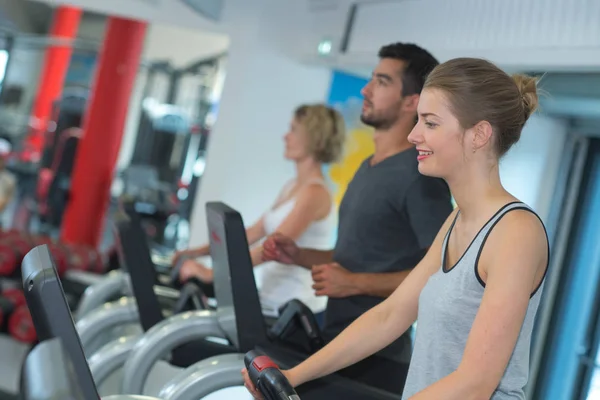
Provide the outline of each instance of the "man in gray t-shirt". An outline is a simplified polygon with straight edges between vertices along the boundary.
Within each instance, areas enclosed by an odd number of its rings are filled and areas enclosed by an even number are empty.
[[[333,251],[324,251],[297,248],[291,239],[275,234],[263,243],[265,259],[303,266],[312,270],[315,294],[329,297],[323,330],[326,339],[331,340],[363,313],[381,302],[394,291],[423,256],[452,210],[451,197],[448,186],[442,180],[423,176],[418,172],[417,151],[407,138],[415,124],[419,97],[427,75],[438,63],[432,55],[416,45],[397,43],[380,48],[380,61],[362,92],[364,99],[361,118],[364,123],[374,128],[375,153],[364,161],[348,186],[341,203],[339,213],[338,239]],[[411,353],[411,342],[407,333],[387,348],[359,363],[340,372],[352,378],[401,394]]]
[[[363,289],[355,295],[346,297],[330,297],[326,308],[324,333],[332,339],[363,313],[378,304],[398,286],[400,281],[422,258],[452,209],[450,194],[447,184],[442,180],[424,176],[419,173],[416,160],[417,152],[415,148],[410,148],[371,165],[371,156],[362,163],[349,185],[340,206],[338,236],[333,255],[333,261],[353,274],[379,274],[378,280],[389,278],[391,287],[375,284],[371,290]],[[400,362],[410,362],[410,339],[408,334],[380,352],[381,356]]]

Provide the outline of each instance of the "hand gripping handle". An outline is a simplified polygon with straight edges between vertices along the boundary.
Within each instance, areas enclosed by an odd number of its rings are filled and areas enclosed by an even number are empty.
[[[280,370],[278,366],[266,355],[262,355],[255,351],[249,351],[245,356],[244,361],[251,380],[257,389],[262,393],[266,400],[301,400],[290,383]]]

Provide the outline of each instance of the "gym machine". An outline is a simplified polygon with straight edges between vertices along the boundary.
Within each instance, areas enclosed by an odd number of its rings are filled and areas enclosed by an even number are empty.
[[[94,310],[100,307],[104,304],[117,299],[130,293],[131,291],[129,274],[120,269],[109,271],[105,276],[103,276],[84,290],[78,304],[75,315],[76,322]]]
[[[141,324],[143,330],[148,331],[160,322],[165,320],[165,309],[159,305],[156,272],[151,260],[147,243],[139,219],[134,211],[130,210],[115,219],[115,235],[118,239],[121,264],[129,270],[131,275],[130,281],[137,304],[144,304],[143,308],[138,311],[133,301],[123,299],[117,304],[105,305],[102,310],[90,314],[101,318],[85,317],[78,322],[78,330],[83,342],[87,344],[90,336],[105,336],[104,331],[118,325],[129,324]],[[311,353],[323,346],[323,340],[318,332],[317,323],[309,309],[299,301],[295,300],[287,304],[279,318],[269,330],[271,340],[281,340],[289,343],[295,332],[297,337],[292,343],[298,344],[303,351]],[[200,338],[174,350],[172,355],[171,364],[180,367],[186,367],[200,359],[216,355],[238,351],[235,345],[222,335],[204,340]],[[133,335],[125,341],[115,342],[95,354],[90,364],[97,382],[102,382],[118,368],[125,359],[130,356],[126,353],[137,339]],[[210,309],[203,300],[204,296],[201,286],[189,281],[180,290],[180,296],[172,315],[188,310]]]
[[[55,338],[41,342],[29,353],[24,366],[24,389],[22,394],[24,400],[89,400],[90,398],[84,396],[82,387],[75,372],[74,366],[60,338]],[[119,395],[101,398],[104,400],[160,400],[145,396],[128,396]],[[99,399],[97,393],[94,398]],[[88,381],[93,379],[88,376]]]
[[[123,338],[118,343],[108,344],[90,358],[90,366],[98,383],[97,371],[108,375],[105,362],[103,371],[98,359],[111,360],[102,353],[113,355],[124,349],[119,360],[108,367],[120,367],[124,361],[123,386],[121,393],[157,394],[161,398],[186,399],[198,399],[214,390],[242,385],[240,372],[244,352],[255,348],[270,355],[280,365],[289,367],[302,361],[308,355],[285,343],[274,342],[267,334],[255,285],[250,284],[254,279],[242,220],[240,214],[221,203],[211,203],[206,205],[211,235],[211,250],[215,266],[215,288],[219,305],[216,311],[190,311],[159,322],[141,337]],[[225,354],[202,360],[185,369],[177,368],[160,360],[172,351],[191,342],[203,340],[213,335],[218,337],[219,331],[211,330],[216,328],[229,333],[226,337],[235,348],[236,353]],[[399,397],[335,375],[304,385],[302,389],[309,398],[359,398],[395,399]],[[211,367],[220,364],[230,366],[226,369],[231,375],[225,374],[221,380],[213,378],[218,371],[209,374]]]
[[[144,230],[142,218],[136,210],[135,204],[124,201],[113,215],[113,230],[116,238],[123,236],[123,240],[128,244],[123,244],[115,250],[119,260],[119,269],[112,270],[108,274],[100,276],[96,282],[86,288],[80,299],[76,314],[76,319],[80,320],[94,310],[108,302],[116,300],[124,296],[131,296],[133,292],[129,270],[142,267],[148,275],[143,279],[152,279],[155,283],[154,290],[163,293],[171,288],[182,289],[179,285],[172,285],[171,280],[168,276],[171,270],[170,261],[155,263],[153,259],[146,231]],[[131,256],[130,246],[134,247],[136,252]],[[129,220],[135,221],[131,227],[127,226]],[[129,235],[134,236],[132,240]]]
[[[210,245],[215,271],[215,290],[218,300],[216,318],[224,331],[233,333],[227,336],[239,353],[244,354],[253,349],[268,355],[279,365],[288,368],[299,363],[309,355],[299,350],[284,341],[275,341],[269,338],[263,317],[254,278],[243,222],[239,213],[222,203],[207,203],[207,217],[210,234]],[[195,340],[204,339],[206,335],[196,333],[205,323],[206,311],[187,313],[183,318],[176,316],[161,322],[145,333],[133,348],[124,366],[123,393],[153,393],[145,390],[150,372],[163,356],[175,348]],[[399,399],[399,395],[392,394],[334,374],[330,376],[308,383],[299,388],[299,394],[307,399],[329,399],[333,398],[358,399],[370,398],[375,399]],[[202,360],[181,371],[159,392],[158,397],[163,397],[170,393],[177,393],[186,399],[203,397],[196,392],[202,390],[203,371],[208,360]]]
[[[27,393],[40,393],[41,399],[54,399],[48,391],[53,385],[46,389],[35,380],[35,373],[45,370],[44,377],[56,369],[55,357],[57,352],[64,353],[73,364],[69,369],[74,374],[72,378],[61,379],[63,388],[70,385],[64,383],[78,381],[80,388],[81,397],[73,397],[73,399],[96,399],[100,397],[82,348],[56,272],[55,266],[47,247],[43,245],[35,248],[28,253],[25,258],[22,273],[23,287],[28,305],[32,313],[35,327],[41,342],[51,343],[33,352],[26,371],[33,371],[33,374],[25,373],[32,378],[26,380],[28,387]],[[238,384],[241,380],[240,370],[243,366],[243,357],[239,355],[228,355],[221,357],[214,357],[207,361],[204,369],[206,373],[202,379],[204,396],[210,393],[216,382],[220,382],[228,387]],[[137,396],[106,397],[110,400],[151,399]],[[56,345],[49,341],[59,338],[62,343],[63,351],[57,350]],[[180,396],[158,397],[164,400],[184,400]],[[54,349],[43,351],[46,346],[54,347]],[[48,362],[48,352],[52,361]],[[59,378],[56,385],[61,386]],[[50,379],[57,378],[50,375]]]
[[[88,99],[89,93],[88,89],[67,89],[59,101],[53,103],[53,118],[45,135],[44,147],[40,164],[36,195],[39,204],[38,211],[41,222],[55,228],[59,228],[67,203],[71,185],[71,180],[77,148],[82,134],[82,123]]]
[[[26,361],[25,379],[27,396],[33,399],[44,398],[52,399],[52,389],[65,393],[64,390],[72,389],[75,382],[79,384],[72,395],[72,399],[98,399],[99,396],[76,331],[72,319],[56,269],[47,246],[43,245],[33,249],[24,258],[22,269],[22,276],[23,288],[28,306],[31,312],[35,328],[40,342],[50,341],[40,347],[36,347]],[[58,366],[64,366],[69,374],[63,379],[57,379],[52,372],[58,372],[56,361],[60,362]],[[52,339],[60,339],[62,342],[51,342]],[[124,399],[135,399],[135,397],[120,397]]]
[[[122,270],[102,280],[99,284],[87,289],[81,302],[82,307],[77,310],[78,317],[77,328],[86,354],[91,355],[99,348],[98,344],[106,344],[114,334],[106,335],[109,330],[126,326],[134,329],[125,331],[134,334],[147,330],[166,316],[173,315],[185,311],[205,308],[203,291],[192,283],[187,284],[180,290],[164,285],[152,261],[146,236],[142,228],[140,218],[134,210],[129,209],[115,214],[114,218],[116,244]],[[144,304],[139,311],[137,304]],[[136,297],[120,297],[132,295]],[[123,331],[117,336],[123,336]],[[110,302],[111,298],[117,301]]]
[[[136,204],[137,210],[148,223],[148,232],[155,242],[167,246],[174,246],[177,239],[176,229],[178,225],[189,218],[190,209],[195,193],[193,189],[198,179],[195,166],[199,158],[203,157],[207,145],[208,131],[206,118],[212,107],[210,94],[219,64],[219,57],[203,60],[182,68],[176,68],[168,62],[155,62],[145,65],[147,79],[145,87],[137,138],[129,167],[119,175],[123,185],[123,196]],[[181,88],[193,94],[186,93],[185,103],[181,106],[179,101]],[[164,86],[155,84],[159,78],[166,82],[166,93],[160,93]],[[190,101],[194,106],[189,107]]]
[[[119,174],[123,189],[120,199],[132,203],[136,209],[143,217],[147,225],[147,233],[157,243],[161,244],[168,219],[177,212],[178,202],[176,194],[184,162],[190,145],[191,131],[191,125],[186,115],[177,106],[161,104],[157,104],[153,99],[145,99],[142,109],[140,125],[133,155],[129,166]]]
[[[91,369],[97,383],[103,392],[113,393],[117,391],[111,383],[111,379],[123,364],[131,349],[142,332],[146,331],[167,316],[179,314],[187,310],[205,309],[202,291],[191,283],[178,290],[161,285],[158,274],[152,262],[146,236],[143,231],[140,219],[134,210],[129,209],[116,214],[114,219],[117,250],[121,260],[121,265],[127,273],[121,272],[107,282],[104,293],[97,293],[96,301],[122,295],[121,290],[126,283],[129,295],[134,294],[135,298],[125,297],[113,302],[106,303],[81,317],[77,323],[77,329],[85,352],[88,356]],[[215,354],[223,354],[222,350],[215,352],[206,351],[212,344],[207,342],[203,353],[190,345],[174,352],[172,361],[177,365],[186,366],[191,363],[184,360],[194,354],[202,354],[206,357]],[[137,304],[144,304],[139,309]],[[82,304],[86,305],[85,298]]]
[[[191,122],[183,110],[174,105],[166,104],[160,104],[153,99],[146,99],[143,104],[139,132],[131,162],[132,166],[139,165],[156,170],[159,181],[174,184],[180,179],[190,141]]]
[[[235,316],[231,315],[232,309],[222,321],[217,321],[217,313],[211,310],[182,312],[186,310],[197,310],[204,307],[201,289],[191,290],[189,284],[183,287],[177,307],[171,314],[179,313],[165,320],[167,315],[159,303],[156,290],[158,277],[150,256],[147,240],[141,227],[140,219],[133,210],[129,210],[115,218],[115,228],[118,246],[118,251],[121,256],[122,264],[129,272],[131,285],[136,300],[131,303],[128,311],[126,305],[114,310],[116,314],[124,315],[129,312],[130,322],[140,324],[142,329],[149,332],[165,323],[169,323],[168,327],[174,334],[173,339],[179,335],[187,335],[178,340],[188,341],[187,337],[193,332],[178,330],[178,324],[185,323],[192,314],[197,317],[193,334],[197,339],[181,347],[168,341],[163,341],[154,350],[160,349],[160,346],[168,346],[167,353],[172,351],[171,364],[177,367],[186,367],[196,361],[216,355],[237,352],[236,348],[230,345],[231,329],[225,321],[235,320]],[[132,335],[124,339],[115,340],[96,352],[90,359],[90,365],[96,382],[100,385],[116,373],[131,356],[131,350],[143,337]],[[166,363],[162,363],[158,366],[162,380],[169,375],[170,369]],[[154,388],[143,388],[152,393],[158,389],[156,385],[157,379],[153,378],[146,381]],[[101,331],[96,323],[94,327],[91,323],[87,331],[97,334]],[[105,313],[106,320],[118,318]],[[138,310],[133,303],[145,305]],[[78,324],[78,328],[83,320],[89,317],[84,317]],[[150,374],[154,368],[145,372]],[[78,330],[83,335],[88,333]],[[109,325],[105,322],[104,329]]]

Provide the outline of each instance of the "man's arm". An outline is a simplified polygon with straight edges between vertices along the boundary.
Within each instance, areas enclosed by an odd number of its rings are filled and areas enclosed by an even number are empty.
[[[386,298],[392,294],[410,273],[412,269],[389,273],[353,273],[347,270],[342,266],[336,263],[327,263],[329,264],[315,265],[312,269],[312,274],[314,283],[313,288],[317,296],[326,296],[336,298],[343,298],[351,296],[366,295]]]
[[[413,269],[408,269],[402,271],[390,273],[356,273],[352,275],[353,284],[357,295],[366,295],[386,298],[392,294],[410,273]]]
[[[310,270],[315,265],[325,264],[333,262],[333,250],[320,250],[305,248],[300,248],[298,253],[297,260],[298,265]]]
[[[427,254],[406,280],[403,285],[384,301],[363,314],[326,346],[303,362],[290,370],[284,372],[294,387],[329,374],[353,364],[371,355],[385,347],[404,333],[416,319],[418,308],[418,299],[421,291],[429,278],[438,268],[438,262],[443,240],[443,230]],[[450,220],[445,226],[450,226]]]
[[[416,254],[410,259],[403,259],[394,272],[382,273],[357,273],[352,277],[357,295],[366,295],[380,297],[386,297],[390,296],[409,274],[425,255],[429,249],[421,253]]]
[[[307,248],[299,248],[293,239],[279,232],[275,232],[266,239],[262,247],[263,251],[261,256],[264,261],[276,261],[284,264],[301,266],[307,269],[312,270],[313,265],[318,265],[324,263],[330,263],[333,259],[333,250],[319,250]]]

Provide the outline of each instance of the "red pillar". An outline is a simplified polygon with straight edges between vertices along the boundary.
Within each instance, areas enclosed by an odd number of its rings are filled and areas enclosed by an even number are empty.
[[[84,133],[76,155],[69,203],[66,210],[62,224],[61,239],[65,242],[72,243],[87,244],[97,247],[101,238],[106,210],[108,206],[114,168],[117,160],[129,105],[130,97],[138,71],[146,30],[146,23],[112,16],[109,20],[92,90],[92,95],[84,121]]]
[[[40,154],[43,145],[44,135],[48,121],[51,116],[52,104],[61,95],[72,54],[72,45],[52,45],[47,48],[38,90],[33,107],[33,117],[37,118],[39,122],[32,131],[26,141],[26,146],[35,154]],[[75,39],[78,29],[83,10],[68,6],[58,6],[55,11],[50,36],[54,39]]]

